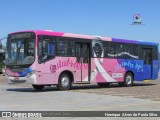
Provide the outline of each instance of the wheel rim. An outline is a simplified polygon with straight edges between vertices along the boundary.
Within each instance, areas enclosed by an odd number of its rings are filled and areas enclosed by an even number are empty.
[[[62,87],[66,88],[67,86],[68,88],[69,82],[69,78],[66,76],[62,78],[61,83]]]
[[[132,77],[129,75],[127,75],[126,78],[126,82],[128,85],[132,83]]]

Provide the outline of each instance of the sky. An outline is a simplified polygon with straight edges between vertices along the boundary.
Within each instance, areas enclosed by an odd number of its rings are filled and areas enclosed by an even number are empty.
[[[6,37],[8,33],[13,32],[24,30],[51,30],[55,31],[72,33],[93,35],[100,36],[105,36],[115,38],[119,38],[135,40],[140,40],[156,42],[160,43],[160,13],[159,15],[160,7],[160,0],[0,0],[0,38]],[[134,22],[133,15],[135,14],[140,14],[143,25],[130,25]],[[3,45],[5,45],[5,40],[2,41]]]

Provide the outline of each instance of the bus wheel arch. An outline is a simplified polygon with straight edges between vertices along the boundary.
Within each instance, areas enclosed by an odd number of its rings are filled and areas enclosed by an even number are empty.
[[[134,77],[134,73],[131,71],[127,71],[124,76],[124,81],[119,83],[119,86],[126,87],[131,87],[133,85]]]
[[[72,84],[72,83],[74,79],[73,73],[70,71],[66,70],[66,71],[61,72],[60,76],[59,74],[58,85],[57,86],[59,90],[69,90],[71,88]]]
[[[128,71],[124,74],[126,75],[127,73],[131,73],[133,78],[133,82],[134,80],[134,73],[132,71]]]

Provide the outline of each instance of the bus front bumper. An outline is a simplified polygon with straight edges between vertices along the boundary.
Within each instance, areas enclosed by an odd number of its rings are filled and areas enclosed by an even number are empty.
[[[9,84],[16,83],[24,83],[32,85],[32,84],[36,84],[36,76],[34,73],[32,76],[28,77],[12,77],[5,74],[5,77],[7,81]]]

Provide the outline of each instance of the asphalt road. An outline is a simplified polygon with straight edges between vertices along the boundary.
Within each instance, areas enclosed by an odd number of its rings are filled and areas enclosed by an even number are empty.
[[[4,79],[4,76],[0,75],[0,111],[160,111],[160,80],[155,81],[148,83],[137,83],[132,87],[119,87],[115,84],[107,88],[101,88],[96,85],[75,85],[72,90],[66,91],[59,91],[54,87],[46,87],[43,91],[39,92],[35,91],[32,87],[24,84],[12,85],[8,85]],[[140,118],[146,120],[157,120],[160,118]],[[129,118],[132,120],[139,120],[139,118]],[[118,118],[109,118],[112,120],[119,120]],[[82,119],[84,118],[71,118],[73,119]],[[59,119],[65,119],[63,118],[56,118]],[[97,119],[96,117],[91,119]],[[125,118],[119,119],[125,120]],[[85,118],[86,120],[90,118]],[[1,118],[4,119],[6,118]]]

